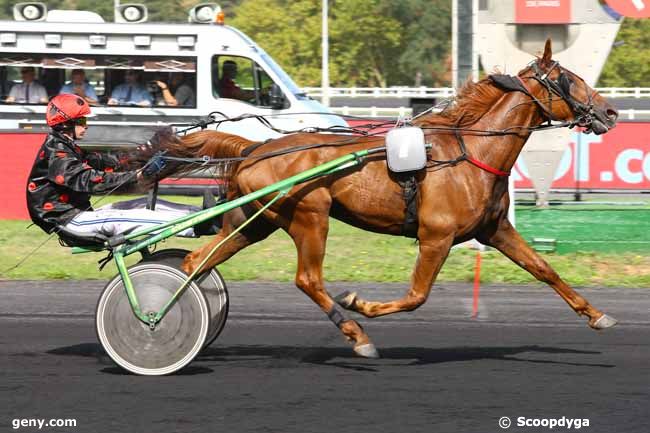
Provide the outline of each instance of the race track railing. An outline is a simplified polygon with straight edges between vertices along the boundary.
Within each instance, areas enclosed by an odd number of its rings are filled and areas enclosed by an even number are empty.
[[[413,97],[424,98],[433,98],[442,99],[454,96],[455,92],[453,88],[447,87],[418,87],[397,86],[393,87],[352,87],[348,88],[338,87],[330,87],[328,93],[330,98],[356,98],[363,97],[386,98],[409,98]],[[650,98],[650,87],[601,87],[595,89],[603,96],[609,98]],[[320,87],[306,87],[302,89],[310,96],[319,98],[323,96],[323,89]]]

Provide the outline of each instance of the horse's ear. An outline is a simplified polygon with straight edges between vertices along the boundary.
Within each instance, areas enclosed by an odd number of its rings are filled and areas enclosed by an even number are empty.
[[[549,37],[546,41],[543,55],[541,59],[541,63],[545,65],[550,65],[552,60],[552,47],[551,40]]]

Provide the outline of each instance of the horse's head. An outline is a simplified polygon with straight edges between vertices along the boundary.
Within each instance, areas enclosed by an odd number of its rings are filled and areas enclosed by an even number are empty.
[[[546,42],[543,56],[534,62],[519,74],[519,76],[531,93],[542,110],[545,117],[554,120],[571,122],[586,129],[586,131],[601,134],[605,133],[615,126],[618,115],[617,110],[576,74],[568,70],[552,59],[551,42],[549,38]],[[532,90],[530,81],[536,81],[541,85],[539,90]]]

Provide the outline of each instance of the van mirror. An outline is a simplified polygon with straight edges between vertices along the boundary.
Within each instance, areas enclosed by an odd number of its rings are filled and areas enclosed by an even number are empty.
[[[280,88],[277,84],[273,83],[270,88],[269,95],[269,100],[271,108],[276,109],[281,109],[285,108],[286,99]]]

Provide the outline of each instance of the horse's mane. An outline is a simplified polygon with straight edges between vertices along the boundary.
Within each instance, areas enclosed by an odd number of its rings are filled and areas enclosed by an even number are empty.
[[[460,127],[470,126],[475,123],[504,95],[504,91],[496,87],[488,77],[475,83],[470,80],[466,81],[455,97],[450,103],[442,112],[425,115],[415,119],[413,123],[418,126],[437,126]]]

